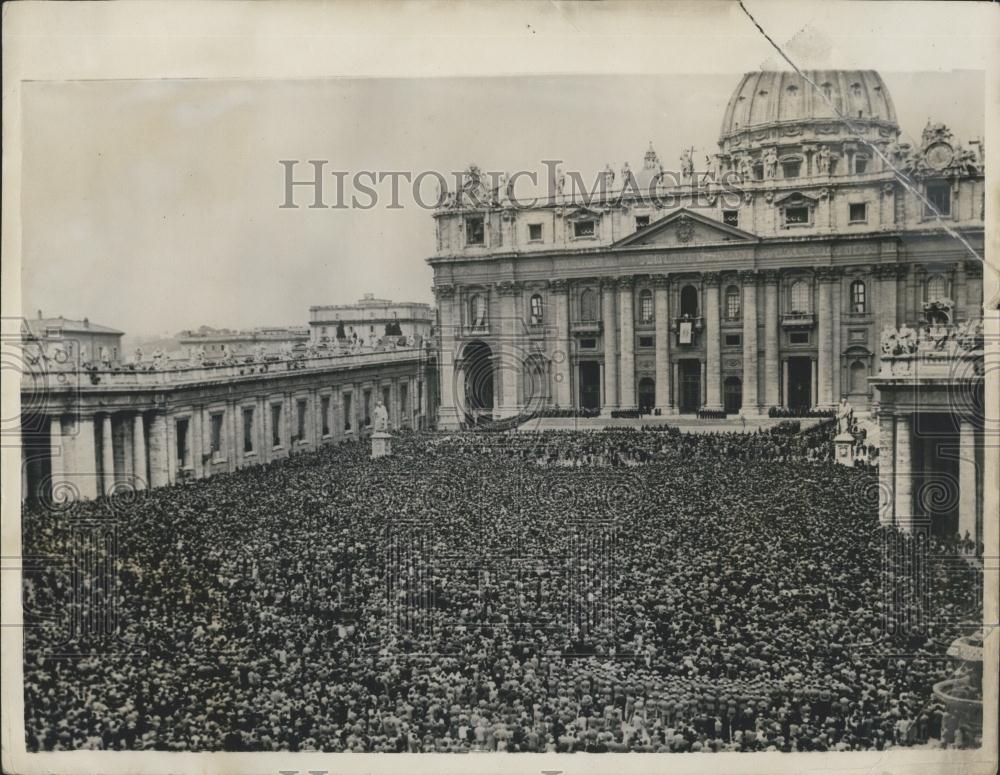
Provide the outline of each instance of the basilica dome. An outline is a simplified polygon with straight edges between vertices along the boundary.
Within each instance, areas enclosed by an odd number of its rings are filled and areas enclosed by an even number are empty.
[[[872,70],[850,70],[824,71],[805,71],[807,79],[792,71],[759,71],[745,74],[730,98],[722,121],[719,142],[723,150],[754,145],[754,139],[766,140],[766,134],[761,130],[781,128],[783,134],[810,133],[819,125],[823,134],[851,132],[837,117],[851,118],[853,124],[876,130],[884,136],[898,134],[897,119],[891,97],[881,77]]]

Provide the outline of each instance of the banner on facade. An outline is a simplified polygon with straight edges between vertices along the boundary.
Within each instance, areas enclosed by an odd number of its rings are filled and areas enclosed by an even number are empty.
[[[682,321],[679,325],[679,344],[688,345],[692,343],[692,321]]]

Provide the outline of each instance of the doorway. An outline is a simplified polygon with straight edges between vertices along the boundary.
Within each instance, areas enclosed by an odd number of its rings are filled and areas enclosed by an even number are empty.
[[[595,361],[581,361],[579,365],[579,399],[581,408],[595,410],[600,408],[600,395],[601,383],[600,364]]]
[[[808,357],[789,357],[788,362],[788,394],[786,398],[786,405],[792,410],[808,410],[812,403],[812,360]]]
[[[739,377],[732,376],[725,379],[724,384],[724,409],[727,414],[738,414],[742,406],[742,383]]]
[[[701,361],[694,359],[683,359],[678,361],[679,379],[679,413],[696,413],[701,405]]]
[[[644,377],[639,380],[638,389],[639,408],[641,413],[651,413],[655,405],[656,396],[655,393],[655,382],[653,378],[648,377]]]

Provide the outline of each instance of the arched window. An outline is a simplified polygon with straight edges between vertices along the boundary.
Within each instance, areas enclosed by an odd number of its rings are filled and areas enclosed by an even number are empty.
[[[535,294],[530,297],[530,325],[535,326],[542,324],[543,320],[543,307],[542,296]]]
[[[861,280],[855,280],[850,287],[851,312],[856,313],[862,313],[866,312],[866,284]]]
[[[640,310],[640,321],[644,323],[652,322],[654,318],[653,296],[651,290],[645,289],[640,292],[639,302]]]
[[[686,285],[681,289],[680,296],[680,310],[682,316],[693,317],[698,317],[698,291],[693,285]]]
[[[485,328],[487,321],[487,308],[485,298],[479,294],[475,294],[470,297],[469,304],[469,313],[472,326],[476,328]]]
[[[811,310],[810,288],[808,283],[803,280],[797,280],[791,285],[790,294],[790,312],[795,313],[809,313]]]
[[[948,283],[946,278],[941,274],[931,276],[927,281],[926,292],[926,301],[933,301],[948,298]]]
[[[741,313],[741,298],[740,289],[735,286],[729,286],[726,291],[725,296],[725,315],[727,320],[736,320],[740,319]]]
[[[593,290],[588,288],[581,293],[580,300],[580,317],[582,321],[596,321],[598,317],[597,310],[597,295]]]

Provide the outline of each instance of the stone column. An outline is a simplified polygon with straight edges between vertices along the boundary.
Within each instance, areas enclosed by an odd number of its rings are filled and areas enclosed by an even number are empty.
[[[873,310],[875,314],[875,329],[871,348],[874,353],[873,368],[875,375],[880,372],[881,353],[880,340],[882,332],[886,327],[897,327],[897,282],[903,268],[899,264],[874,265],[872,275],[877,282],[877,295]],[[878,401],[878,391],[876,387],[873,391],[873,400]]]
[[[79,416],[76,423],[77,431],[73,443],[72,463],[77,487],[80,497],[86,499],[92,499],[97,497],[100,486],[98,479],[98,471],[95,453],[95,432],[93,415]]]
[[[142,412],[137,412],[133,418],[133,482],[136,490],[147,489],[148,483],[146,442],[143,416]]]
[[[507,281],[498,283],[496,287],[500,304],[500,326],[499,357],[496,362],[500,375],[501,400],[499,406],[499,418],[519,415],[518,387],[522,373],[521,351],[517,343],[519,324],[515,309],[515,299],[521,288],[520,284]]]
[[[782,402],[779,366],[779,313],[778,294],[779,272],[775,270],[764,271],[765,291],[765,319],[764,324],[765,334],[764,389],[764,409],[780,406]]]
[[[786,358],[781,360],[782,366],[782,387],[781,396],[779,404],[786,407],[789,405],[789,368],[788,359]]]
[[[62,417],[54,414],[50,419],[50,447],[51,475],[50,479],[51,485],[55,486],[65,481],[65,478],[69,471],[69,467],[67,463],[67,450],[62,433]]]
[[[460,322],[457,318],[457,306],[455,302],[455,286],[443,284],[433,287],[437,299],[440,323],[439,332],[440,347],[439,351],[440,403],[438,411],[438,427],[442,429],[456,430],[460,425],[460,420],[454,392],[455,378],[455,356],[456,338],[459,331]],[[359,394],[354,390],[352,400],[356,408],[359,401]],[[353,432],[358,433],[355,418],[351,418]]]
[[[113,490],[115,483],[114,454],[113,437],[112,418],[110,414],[104,414],[102,421],[102,468],[103,494],[110,495]]]
[[[841,353],[843,349],[841,342],[841,316],[843,291],[841,277],[841,272],[838,271],[831,289],[831,353],[832,367],[831,376],[832,382],[831,397],[834,404],[839,403],[841,395],[848,392],[846,386],[842,385],[842,375],[843,367]]]
[[[635,386],[634,333],[634,278],[629,275],[618,278],[618,296],[620,343],[619,403],[622,409],[634,409],[637,405]]]
[[[884,412],[880,412],[878,417],[879,427],[879,523],[884,526],[891,526],[894,522],[895,480],[894,476],[895,458],[895,438],[896,428],[894,415]]]
[[[669,413],[671,405],[671,375],[669,353],[669,278],[661,275],[654,278],[655,357],[655,407],[663,413]]]
[[[722,410],[721,391],[721,376],[720,327],[719,292],[720,275],[716,271],[703,274],[705,285],[705,323],[706,359],[706,394],[705,409],[712,410]]]
[[[202,447],[203,440],[202,435],[202,416],[201,407],[195,406],[192,410],[190,425],[188,432],[191,460],[192,476],[195,478],[201,478],[203,474]]]
[[[742,407],[744,414],[759,415],[761,410],[758,394],[759,383],[757,325],[757,285],[758,273],[754,271],[740,272],[743,292],[742,316],[743,364]]]
[[[818,309],[817,313],[818,321],[818,374],[819,382],[817,396],[817,408],[828,409],[834,406],[832,391],[833,350],[832,331],[832,316],[831,303],[832,283],[835,277],[832,268],[823,268],[817,272]]]
[[[568,285],[566,280],[557,279],[550,282],[550,289],[554,300],[556,333],[553,350],[551,354],[553,366],[554,394],[556,405],[562,408],[570,408],[574,405],[572,399],[570,365],[571,367],[570,349]]]
[[[896,416],[895,452],[894,463],[895,519],[897,526],[908,531],[912,531],[913,513],[912,484],[913,476],[911,426],[911,418],[909,414]]]
[[[618,408],[618,321],[616,315],[615,299],[617,286],[614,280],[607,279],[602,281],[602,334],[604,353],[604,413],[609,414],[613,410]]]
[[[167,421],[165,415],[159,411],[153,415],[150,429],[149,452],[150,486],[154,488],[167,485],[169,481],[169,453],[167,433]]]
[[[817,408],[819,400],[818,375],[818,362],[816,356],[811,359],[811,395],[810,400],[811,408]]]
[[[975,426],[969,420],[962,418],[959,423],[960,443],[959,466],[959,487],[960,491],[958,523],[958,535],[964,539],[967,533],[972,540],[978,542],[980,538],[977,534],[977,466]]]

